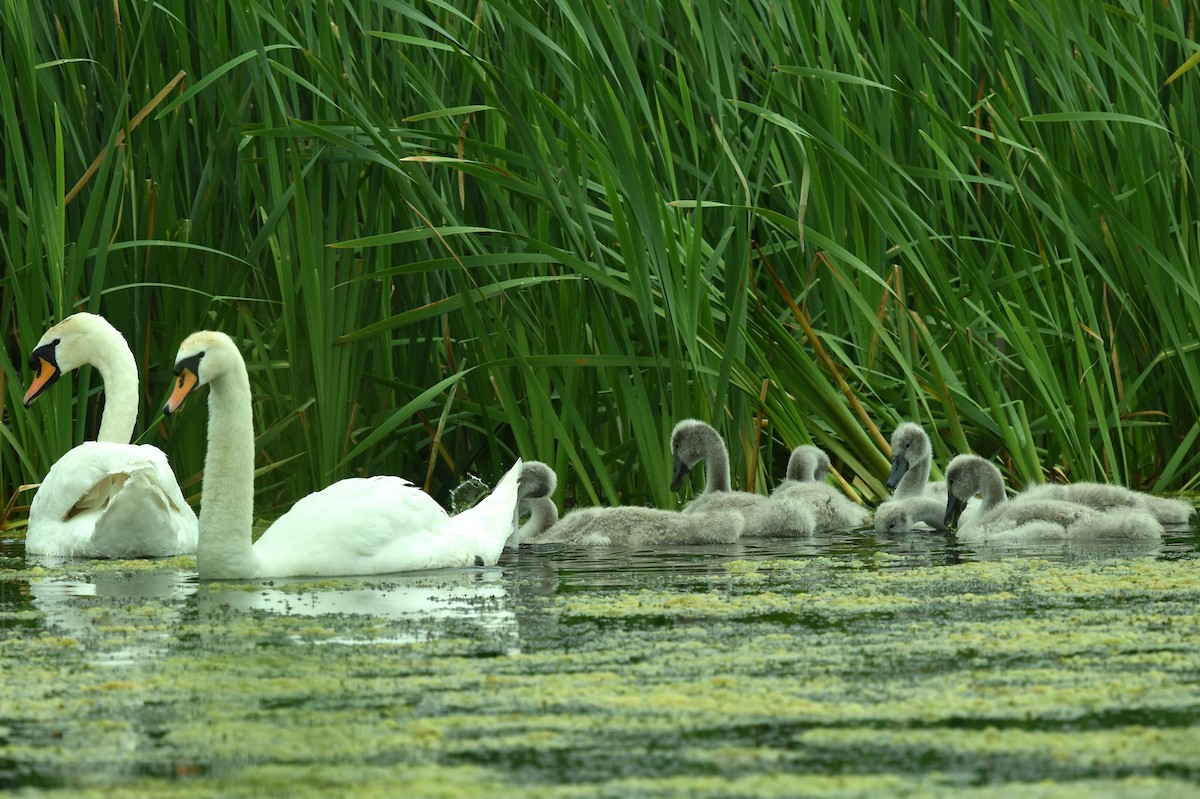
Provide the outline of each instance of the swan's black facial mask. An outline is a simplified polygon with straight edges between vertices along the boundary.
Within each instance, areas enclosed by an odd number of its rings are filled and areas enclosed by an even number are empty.
[[[57,363],[56,350],[60,339],[56,339],[46,344],[38,347],[30,354],[29,367],[36,372],[34,379],[25,395],[23,403],[26,408],[30,407],[33,402],[62,376],[62,372]]]
[[[200,361],[205,353],[201,352],[195,355],[178,360],[174,367],[174,373],[177,377],[174,389],[163,409],[164,414],[169,415],[173,414],[181,405],[190,392],[197,386],[199,381],[198,374]]]

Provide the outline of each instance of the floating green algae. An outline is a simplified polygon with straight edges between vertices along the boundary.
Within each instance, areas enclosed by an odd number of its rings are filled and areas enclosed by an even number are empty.
[[[608,556],[623,578],[609,585],[553,553],[521,554],[498,571],[337,580],[196,584],[182,563],[83,563],[6,573],[0,586],[17,600],[0,605],[0,788],[51,796],[545,796],[1129,796],[1191,795],[1200,766],[1200,560],[1109,557],[1071,560],[1036,558],[919,567],[883,552],[817,557],[720,557],[665,564],[649,554]],[[323,601],[366,592],[401,609],[391,613],[322,613]],[[72,597],[45,592],[60,585],[96,592]],[[156,584],[156,573],[170,589],[141,595],[132,587]],[[286,598],[264,607],[251,604],[266,596]]]

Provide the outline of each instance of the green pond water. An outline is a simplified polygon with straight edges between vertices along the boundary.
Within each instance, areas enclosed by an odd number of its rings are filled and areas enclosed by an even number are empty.
[[[937,533],[891,539],[860,531],[799,542],[765,542],[661,552],[536,548],[506,555],[497,567],[348,579],[213,583],[197,581],[191,559],[27,564],[18,541],[0,544],[0,794],[67,797],[633,797],[1078,796],[1195,797],[1200,769],[1200,534],[1185,529],[1150,547],[971,549]]]

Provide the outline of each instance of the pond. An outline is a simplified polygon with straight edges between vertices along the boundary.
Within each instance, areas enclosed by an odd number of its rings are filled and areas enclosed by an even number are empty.
[[[669,551],[573,550],[551,545],[506,554],[497,567],[343,579],[198,583],[191,559],[27,564],[18,543],[0,545],[0,789],[31,796],[112,797],[445,797],[1084,796],[1193,797],[1200,765],[1200,533],[1185,529],[1142,548],[1048,546],[1000,549],[970,548],[933,532],[890,539],[865,531]]]

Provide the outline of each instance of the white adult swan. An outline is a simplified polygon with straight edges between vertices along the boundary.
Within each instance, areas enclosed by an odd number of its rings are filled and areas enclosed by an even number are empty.
[[[518,543],[564,543],[591,546],[623,547],[733,543],[741,536],[745,523],[743,515],[732,510],[689,514],[638,506],[579,508],[572,510],[559,519],[557,509],[550,497],[556,487],[556,477],[548,465],[538,461],[525,462],[522,477],[521,511],[529,513],[529,519],[521,528],[517,537]]]
[[[684,514],[731,510],[742,514],[746,520],[742,537],[794,537],[811,535],[815,526],[813,511],[806,503],[770,501],[767,496],[749,492],[731,490],[728,452],[723,439],[711,425],[697,419],[687,419],[678,423],[672,432],[671,447],[674,460],[674,472],[670,489],[677,492],[689,472],[701,460],[705,461],[706,477],[705,490],[682,509]]]
[[[785,479],[771,493],[772,502],[809,507],[815,519],[815,530],[819,532],[857,528],[868,525],[871,520],[870,513],[825,481],[830,469],[830,459],[824,451],[814,445],[801,445],[793,449],[790,455]]]
[[[23,400],[26,409],[66,372],[88,364],[95,366],[103,380],[105,404],[97,440],[82,443],[65,453],[50,469],[31,503],[25,547],[28,554],[56,557],[128,558],[169,556],[194,552],[197,541],[197,517],[183,496],[164,453],[155,446],[130,444],[138,413],[138,374],[135,359],[124,337],[102,317],[89,313],[75,313],[47,330],[32,352],[29,365],[37,373]]]
[[[401,477],[387,476],[345,479],[299,500],[251,545],[253,493],[254,445],[250,389],[244,359],[233,341],[221,332],[199,331],[184,339],[173,367],[178,381],[163,411],[171,415],[196,386],[210,385],[207,445],[196,564],[200,578],[361,575],[447,567],[495,564],[515,527],[520,467],[519,460],[482,502],[457,516],[450,516],[434,499]]]
[[[1072,502],[1020,495],[1009,501],[1006,496],[1001,474],[993,464],[978,456],[964,454],[953,458],[946,472],[948,497],[944,520],[947,526],[958,524],[957,536],[960,540],[979,541],[1086,540],[1096,539],[1154,541],[1162,536],[1163,526],[1148,513],[1130,507],[1101,511]],[[983,499],[964,515],[965,501],[979,493]]]
[[[911,531],[914,524],[922,523],[934,529],[944,529],[946,497],[945,483],[929,484],[928,479],[932,463],[932,449],[928,436],[919,425],[906,421],[897,426],[891,440],[892,468],[886,483],[887,488],[893,492],[891,498],[879,505],[874,515],[874,528],[877,533],[895,533]]]

